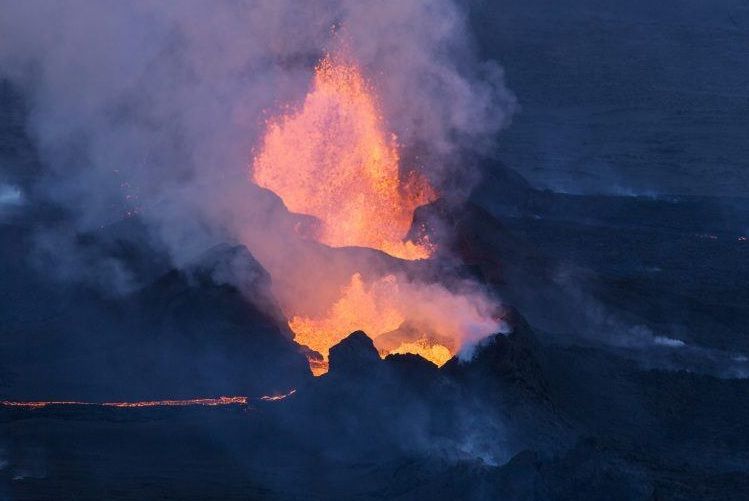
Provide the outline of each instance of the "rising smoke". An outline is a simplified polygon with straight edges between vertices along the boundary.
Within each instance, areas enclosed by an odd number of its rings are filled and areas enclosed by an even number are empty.
[[[270,272],[281,304],[297,304],[300,297],[316,297],[311,309],[325,309],[354,273],[376,267],[359,256],[331,262],[327,252],[300,240],[294,231],[301,217],[289,214],[279,199],[249,182],[248,166],[262,136],[267,118],[304,100],[316,62],[342,40],[377,91],[384,119],[404,150],[418,159],[413,165],[441,192],[469,190],[471,166],[459,163],[464,154],[485,153],[495,134],[509,122],[515,100],[503,84],[502,70],[494,63],[479,61],[474,54],[464,12],[451,0],[391,0],[380,2],[334,0],[304,3],[272,0],[248,2],[233,1],[133,2],[72,0],[68,2],[3,2],[0,20],[0,75],[23,91],[28,102],[28,128],[44,168],[27,195],[31,203],[54,204],[66,215],[64,224],[38,231],[38,254],[63,278],[79,278],[121,292],[142,285],[111,257],[80,256],[76,238],[80,233],[100,230],[117,221],[136,216],[144,223],[153,245],[164,249],[175,266],[182,266],[213,245],[227,241],[243,242]],[[323,278],[332,285],[319,291]]]

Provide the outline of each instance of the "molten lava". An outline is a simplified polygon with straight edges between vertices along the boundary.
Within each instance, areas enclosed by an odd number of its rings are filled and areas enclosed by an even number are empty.
[[[34,408],[42,408],[50,406],[93,406],[123,408],[169,407],[208,406],[245,405],[248,403],[248,398],[243,396],[222,396],[215,398],[203,398],[176,400],[129,401],[117,402],[102,402],[64,401],[0,401],[0,406],[11,407]]]
[[[392,256],[408,260],[429,258],[433,250],[427,235],[417,242],[405,240],[411,227],[415,208],[435,200],[436,193],[426,179],[414,171],[402,173],[396,137],[387,130],[372,88],[354,62],[339,54],[325,56],[316,67],[312,86],[300,107],[267,123],[267,129],[252,163],[252,179],[258,185],[276,193],[291,212],[315,217],[320,225],[312,230],[317,240],[332,247],[356,246],[378,249]],[[438,285],[417,284],[399,275],[387,275],[367,281],[363,277],[365,270],[359,269],[322,314],[319,307],[309,308],[318,298],[298,299],[299,294],[283,294],[293,298],[282,305],[289,314],[289,327],[294,332],[296,341],[322,356],[308,356],[312,371],[316,376],[327,372],[329,349],[355,330],[363,330],[372,337],[381,357],[393,353],[414,353],[441,366],[462,348],[464,344],[498,331],[499,324],[491,316],[491,303],[479,294],[457,295]],[[331,292],[336,274],[314,269],[318,290]],[[295,284],[292,280],[284,283],[309,291],[309,284]]]
[[[107,407],[129,408],[152,407],[165,407],[202,406],[213,406],[236,405],[246,405],[249,398],[242,396],[222,396],[217,398],[201,398],[195,399],[173,400],[142,401],[128,402],[106,402],[99,405]]]
[[[355,274],[351,279],[351,283],[341,291],[341,297],[330,309],[324,318],[310,318],[295,316],[289,322],[290,329],[296,334],[295,340],[323,355],[326,360],[329,348],[337,343],[356,330],[363,330],[371,336],[395,330],[406,320],[397,308],[380,300],[395,284],[395,277],[391,276],[366,289],[360,274]]]
[[[453,357],[453,353],[445,346],[438,344],[431,344],[425,339],[420,339],[413,342],[403,342],[396,348],[389,352],[391,354],[417,354],[439,366],[443,365]]]
[[[268,395],[260,397],[261,401],[269,402],[273,402],[285,399],[295,394],[297,389],[292,389],[288,392],[282,394]]]
[[[252,398],[244,396],[222,396],[214,398],[174,399],[138,401],[106,402],[62,401],[16,401],[6,400],[0,401],[0,407],[14,407],[36,409],[51,406],[88,406],[122,408],[180,407],[203,406],[213,407],[222,406],[246,406]],[[261,396],[256,399],[265,402],[273,402],[285,399],[295,394],[297,389],[291,389],[288,393]]]
[[[431,252],[428,242],[404,241],[412,223],[414,209],[435,199],[435,192],[426,180],[415,172],[410,172],[401,180],[396,136],[387,133],[372,91],[356,65],[327,56],[317,65],[313,85],[300,110],[270,121],[258,155],[254,158],[252,172],[255,183],[276,193],[291,212],[315,216],[322,223],[316,239],[332,247],[355,246],[376,248],[396,257],[410,260],[428,258]]]
[[[487,334],[498,331],[498,324],[473,307],[470,300],[461,296],[454,296],[439,286],[421,288],[408,283],[401,283],[396,275],[387,275],[367,285],[360,274],[354,274],[349,285],[342,289],[341,296],[322,317],[314,318],[295,316],[289,322],[290,329],[296,334],[295,340],[322,354],[324,361],[328,359],[329,348],[336,344],[355,330],[363,330],[374,339],[374,343],[381,355],[410,353],[419,355],[439,366],[447,362],[459,350],[466,331],[477,325]],[[326,363],[312,365],[313,374],[317,375],[327,372]]]

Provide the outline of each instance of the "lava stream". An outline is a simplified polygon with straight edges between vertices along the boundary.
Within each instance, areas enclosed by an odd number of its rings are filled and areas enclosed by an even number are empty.
[[[107,402],[65,401],[16,401],[8,400],[0,401],[0,407],[14,407],[35,409],[51,406],[88,406],[122,408],[180,407],[199,406],[207,406],[211,407],[222,406],[246,406],[252,398],[244,396],[222,396],[214,398],[179,399],[137,401]],[[266,395],[256,398],[261,401],[280,401],[296,393],[296,388],[286,393],[273,395]]]
[[[288,393],[282,394],[272,395],[268,395],[260,397],[261,402],[262,401],[279,401],[291,396],[296,393],[296,389],[291,389]]]
[[[237,405],[246,405],[249,398],[242,396],[222,396],[217,398],[205,398],[178,400],[134,401],[136,402],[106,402],[99,405],[109,407],[129,408],[172,406],[180,407],[185,406],[214,406]]]

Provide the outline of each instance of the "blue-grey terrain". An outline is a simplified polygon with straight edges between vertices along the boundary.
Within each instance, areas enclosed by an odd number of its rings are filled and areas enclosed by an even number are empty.
[[[406,263],[382,254],[383,265],[426,276],[450,272],[479,281],[505,302],[512,333],[487,337],[469,362],[453,359],[440,368],[416,355],[379,356],[368,334],[356,331],[331,349],[329,374],[314,378],[269,289],[272,278],[245,247],[230,242],[207,249],[186,265],[175,268],[136,214],[102,228],[76,232],[75,249],[94,277],[104,262],[115,263],[138,284],[116,295],[85,282],[53,280],[36,247],[40,229],[64,227],[71,215],[52,201],[30,203],[46,168],[26,125],[32,112],[25,89],[5,80],[0,83],[0,400],[125,401],[217,395],[292,395],[277,401],[254,400],[242,406],[127,409],[52,405],[35,409],[0,406],[0,499],[600,499],[749,499],[749,3],[740,0],[647,2],[510,0],[497,2],[475,0],[466,4],[481,57],[499,60],[521,107],[491,153],[476,159],[482,178],[465,201],[440,200],[416,210],[413,226],[453,229],[436,242],[441,253],[428,263]],[[215,278],[224,265],[247,271],[251,295]],[[323,252],[354,254],[363,250],[343,247]]]

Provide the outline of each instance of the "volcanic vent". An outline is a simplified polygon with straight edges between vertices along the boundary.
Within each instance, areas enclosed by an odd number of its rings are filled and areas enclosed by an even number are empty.
[[[427,242],[403,241],[410,228],[414,209],[435,199],[436,195],[428,181],[414,171],[409,172],[403,182],[400,177],[397,137],[385,131],[384,122],[371,89],[355,65],[326,55],[316,68],[313,86],[299,111],[269,122],[260,153],[253,161],[253,178],[256,183],[279,194],[290,211],[317,217],[321,224],[317,237],[320,242],[336,247],[357,246],[374,248],[404,259],[421,259],[431,255]]]
[[[496,306],[480,292],[456,294],[441,284],[417,282],[398,271],[398,262],[430,259],[436,248],[424,231],[414,240],[407,239],[412,226],[414,210],[437,199],[437,192],[424,175],[414,169],[404,169],[401,163],[397,136],[388,130],[374,88],[351,57],[343,51],[323,56],[316,66],[311,88],[299,107],[267,122],[265,135],[252,162],[252,181],[280,197],[290,212],[313,217],[317,224],[303,234],[332,248],[356,247],[380,250],[392,258],[394,269],[385,273],[364,269],[354,272],[346,284],[320,284],[321,288],[337,287],[338,298],[322,310],[310,312],[303,303],[282,304],[296,341],[323,357],[309,357],[312,370],[317,375],[327,372],[328,350],[354,330],[363,330],[373,337],[382,357],[390,353],[414,353],[441,366],[462,349],[463,345],[500,330],[500,322],[493,318]]]

